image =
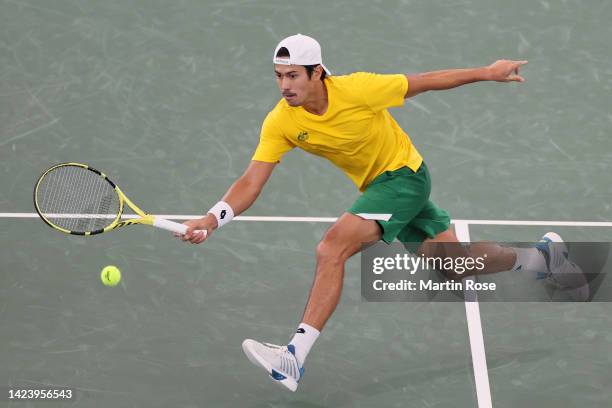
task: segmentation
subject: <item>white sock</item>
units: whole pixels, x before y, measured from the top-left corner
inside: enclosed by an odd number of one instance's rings
[[[517,256],[516,262],[512,269],[513,270],[519,270],[537,272],[546,272],[547,270],[546,261],[543,254],[539,250],[535,248],[513,248]]]
[[[310,350],[317,339],[320,333],[317,329],[307,324],[302,322],[299,326],[295,334],[289,343],[295,347],[295,355],[297,359],[300,366],[303,366],[304,361]]]

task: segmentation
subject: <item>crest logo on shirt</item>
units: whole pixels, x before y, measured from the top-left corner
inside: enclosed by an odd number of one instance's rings
[[[307,140],[309,136],[307,131],[300,131],[302,132],[298,133],[297,138],[299,141],[305,141]]]

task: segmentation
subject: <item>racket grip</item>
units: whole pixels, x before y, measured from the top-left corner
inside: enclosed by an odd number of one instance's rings
[[[188,228],[186,225],[168,220],[161,218],[156,217],[153,222],[153,226],[169,231],[182,235],[186,233]],[[204,236],[207,236],[207,230],[196,230],[195,233],[200,231],[204,232]]]

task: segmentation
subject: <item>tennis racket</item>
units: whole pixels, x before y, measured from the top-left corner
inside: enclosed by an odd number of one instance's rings
[[[150,225],[182,235],[186,233],[188,226],[150,215],[146,213],[137,206],[103,173],[87,165],[78,163],[60,163],[46,170],[37,181],[34,191],[34,202],[36,211],[44,222],[54,229],[68,234],[89,236],[113,230],[122,226],[139,224]],[[137,214],[138,218],[121,219],[126,205]]]

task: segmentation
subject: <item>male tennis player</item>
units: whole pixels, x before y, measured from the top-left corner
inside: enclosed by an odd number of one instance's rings
[[[317,265],[314,280],[301,323],[287,346],[278,346],[247,339],[243,343],[243,349],[251,362],[265,369],[272,379],[295,392],[302,376],[304,362],[310,350],[339,301],[342,287],[345,261],[361,249],[362,244],[382,240],[389,243],[396,239],[405,242],[458,242],[447,213],[429,200],[431,185],[428,169],[408,136],[386,109],[404,104],[404,99],[432,90],[444,90],[479,81],[525,82],[518,70],[528,61],[500,60],[486,67],[438,71],[419,74],[382,75],[362,72],[341,76],[332,76],[323,64],[319,42],[310,37],[298,34],[284,39],[277,46],[273,56],[274,70],[282,98],[263,122],[259,143],[250,164],[242,176],[237,179],[219,202],[210,209],[205,217],[187,222],[189,230],[181,239],[198,244],[209,238],[214,230],[226,224],[253,204],[282,156],[288,151],[296,147],[327,159],[344,171],[362,193],[347,212],[341,215],[318,244],[316,253]],[[486,272],[494,272],[527,268],[547,271],[551,279],[573,269],[559,245],[548,245],[552,241],[562,241],[558,235],[549,232],[538,248],[516,249],[489,243],[477,243],[470,246],[471,257],[487,253]],[[207,237],[193,230],[208,230]]]

